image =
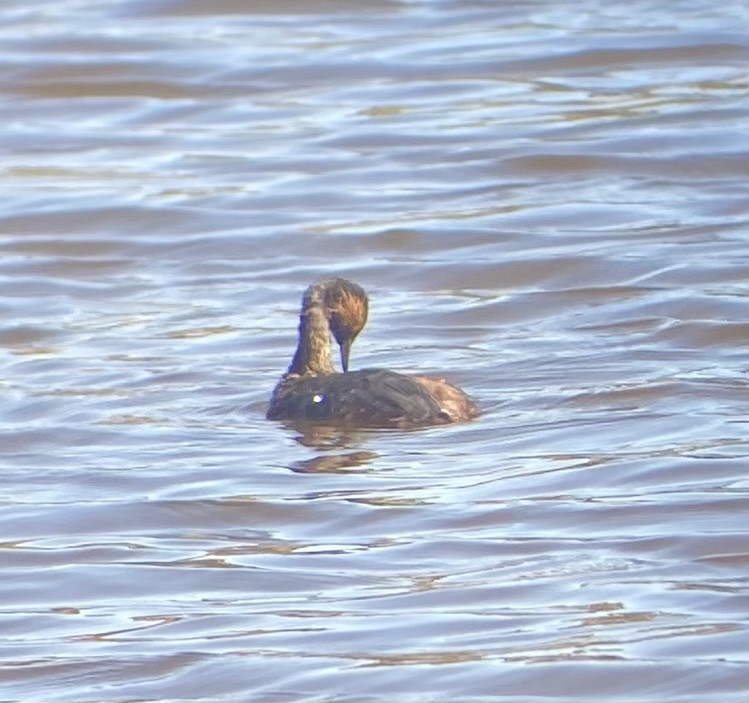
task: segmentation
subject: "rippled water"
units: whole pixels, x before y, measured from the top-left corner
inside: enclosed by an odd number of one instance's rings
[[[25,2],[6,0],[0,10],[1,109],[0,290],[3,406],[0,418],[0,698],[4,701],[690,701],[735,703],[747,695],[747,501],[746,10],[740,2],[529,2],[152,0]],[[298,432],[264,420],[265,403],[293,348],[299,296],[311,279],[331,273],[352,277],[371,292],[371,321],[354,350],[354,364],[442,374],[474,394],[485,412],[473,423],[412,432]]]

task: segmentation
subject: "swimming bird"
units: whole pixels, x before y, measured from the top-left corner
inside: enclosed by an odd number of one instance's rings
[[[271,420],[363,427],[416,427],[443,424],[470,419],[480,414],[477,405],[465,392],[443,380],[419,375],[404,374],[384,369],[349,370],[351,346],[367,322],[369,303],[367,295],[361,286],[344,278],[332,277],[320,280],[310,285],[303,294],[298,331],[298,344],[290,365],[274,389],[266,417]],[[333,364],[331,334],[339,347],[343,373],[337,372]]]

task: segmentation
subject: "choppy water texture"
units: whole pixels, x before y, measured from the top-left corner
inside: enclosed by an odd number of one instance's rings
[[[0,289],[3,402],[0,441],[0,699],[4,701],[566,701],[739,702],[747,695],[746,186],[746,10],[741,2],[511,2],[402,0],[169,1],[5,0],[0,9],[1,109]],[[379,366],[444,375],[473,393],[485,412],[475,423],[411,432],[298,432],[263,419],[269,392],[291,357],[300,292],[312,279],[326,274],[348,275],[371,292],[371,322],[353,350],[355,367]]]

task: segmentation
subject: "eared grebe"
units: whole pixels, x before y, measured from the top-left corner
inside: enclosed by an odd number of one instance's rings
[[[414,427],[442,424],[474,418],[479,412],[475,403],[461,390],[443,380],[416,375],[407,375],[383,369],[348,370],[351,346],[367,321],[368,301],[366,293],[359,285],[342,278],[326,278],[310,285],[304,293],[300,315],[298,345],[291,364],[273,391],[267,415],[267,419],[365,427]],[[331,332],[339,346],[343,373],[337,373],[333,365],[331,350]]]

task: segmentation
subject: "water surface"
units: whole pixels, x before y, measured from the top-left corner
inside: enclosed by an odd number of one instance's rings
[[[0,11],[3,194],[0,201],[0,346],[4,403],[0,415],[0,698],[5,701],[623,701],[737,703],[747,695],[746,190],[746,12],[742,3],[583,3],[384,0],[252,3],[192,0],[31,3],[7,0]],[[352,277],[372,295],[371,321],[354,348],[353,363],[444,375],[477,398],[484,415],[473,423],[409,432],[297,431],[263,419],[269,393],[293,354],[299,297],[310,280],[330,274]]]

